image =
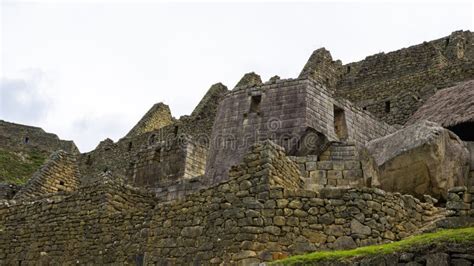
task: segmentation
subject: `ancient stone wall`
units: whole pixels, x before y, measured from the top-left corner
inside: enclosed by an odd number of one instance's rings
[[[16,185],[12,184],[6,184],[0,183],[0,200],[8,200],[12,199],[15,194],[20,190],[21,186]]]
[[[324,189],[319,193],[301,189],[302,184],[296,164],[286,157],[283,150],[269,142],[254,145],[244,159],[243,163],[232,168],[229,180],[213,187],[186,196],[178,200],[163,203],[151,193],[125,185],[107,173],[96,179],[94,183],[86,184],[75,191],[46,195],[30,202],[0,201],[0,264],[12,264],[51,263],[59,261],[65,264],[134,264],[187,264],[234,263],[247,264],[253,262],[269,261],[289,255],[322,249],[348,248],[401,239],[415,233],[437,216],[440,210],[411,196],[389,193],[376,189],[356,189],[342,188]]]
[[[288,183],[276,175],[272,166],[280,164],[296,169],[296,165],[285,159],[283,150],[277,151],[272,145],[255,146],[244,159],[244,163],[233,168],[230,174],[233,178],[216,186],[168,204],[156,205],[151,225],[145,259],[145,263],[158,264],[178,264],[239,263],[244,265],[277,259],[285,256],[327,248],[350,248],[400,239],[409,236],[431,220],[438,211],[431,203],[423,203],[411,196],[387,193],[377,189],[353,189],[343,188],[323,189],[319,195],[313,191],[299,189],[298,182]],[[263,168],[262,162],[269,162],[270,166]]]
[[[0,119],[0,147],[4,149],[19,151],[35,148],[41,151],[46,151],[49,153],[47,156],[51,153],[58,150],[63,150],[75,154],[80,153],[73,141],[60,140],[57,135],[46,132],[41,128],[7,122]]]
[[[298,166],[301,174],[305,183],[305,189],[316,191],[325,187],[363,187],[365,184],[361,163],[357,156],[356,146],[338,143],[332,143],[330,147],[319,156],[311,155],[299,157],[290,157]]]
[[[152,107],[141,119],[129,132],[126,136],[130,137],[138,135],[158,129],[173,123],[173,117],[171,116],[171,112],[168,106],[162,103],[158,103],[152,106]]]
[[[151,188],[166,187],[174,183],[180,179],[187,179],[203,175],[205,170],[205,164],[207,156],[207,148],[197,143],[193,143],[191,139],[183,138],[174,138],[171,142],[161,142],[155,143],[137,153],[130,161],[126,176],[130,184],[135,186]]]
[[[343,68],[341,60],[333,61],[332,57],[329,51],[324,48],[321,48],[314,51],[311,55],[300,74],[298,78],[311,78],[317,81],[318,83],[323,84],[327,87],[332,88],[336,85],[343,72]]]
[[[318,146],[326,140],[351,142],[360,146],[372,139],[380,137],[394,131],[393,127],[378,121],[368,112],[354,106],[347,100],[335,99],[332,91],[328,91],[324,86],[311,79],[277,80],[256,87],[240,87],[228,93],[219,107],[213,130],[209,156],[206,172],[209,183],[217,183],[227,178],[227,170],[233,165],[238,163],[249,146],[260,140],[270,139],[287,150],[289,154],[298,154],[300,150],[322,150]],[[315,135],[313,139],[305,137],[311,134]],[[314,151],[309,153],[317,155],[318,151]]]
[[[472,217],[474,222],[474,176],[471,176],[468,182],[468,186],[463,186],[450,188],[448,191],[448,197],[446,205],[446,209],[448,210],[448,216],[453,217]]]
[[[13,199],[18,200],[30,200],[36,197],[42,196],[46,194],[55,193],[59,191],[71,191],[76,190],[80,182],[80,178],[77,164],[75,156],[60,150],[52,154],[48,161],[28,180],[27,184],[20,189],[15,195]]]
[[[404,124],[411,115],[431,96],[439,89],[451,86],[458,82],[474,78],[474,61],[473,33],[466,31],[453,32],[450,36],[391,52],[372,55],[361,61],[343,65],[338,82],[334,87],[339,95],[363,107],[384,121],[393,124]],[[328,68],[325,72],[334,73],[333,68]]]
[[[102,176],[101,181],[85,186],[74,192],[62,192],[55,195],[37,199],[33,202],[23,203],[11,201],[0,202],[0,264],[37,264],[86,264],[128,263],[133,264],[143,262],[143,250],[146,242],[149,217],[148,212],[153,206],[152,196],[147,194],[119,184]]]

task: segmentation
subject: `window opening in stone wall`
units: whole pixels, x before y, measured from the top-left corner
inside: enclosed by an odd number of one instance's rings
[[[367,107],[365,106],[364,105],[363,110],[367,110]]]
[[[64,186],[65,182],[64,184],[64,181],[59,181],[59,185]]]
[[[348,133],[344,109],[341,108],[334,105],[334,129],[337,136],[340,140],[344,140],[348,138]]]
[[[24,139],[24,143],[27,144],[29,143],[29,137],[25,137]]]
[[[179,127],[177,126],[175,126],[174,129],[174,135],[177,136],[178,134]]]
[[[260,108],[261,99],[261,95],[256,95],[251,97],[250,113],[258,113]]]
[[[391,108],[391,102],[389,101],[385,101],[385,112],[388,113],[390,112]]]
[[[129,142],[128,145],[127,151],[131,151],[133,146],[132,142]]]
[[[89,155],[91,154],[87,155],[86,165],[92,165],[91,155]]]
[[[350,73],[351,69],[351,67],[349,66],[347,66],[347,73]]]
[[[154,134],[152,134],[149,139],[149,145],[153,145],[155,143],[156,139],[156,135]]]
[[[446,38],[445,41],[445,46],[447,47],[448,46],[450,41],[449,42],[449,38]]]
[[[461,140],[466,141],[474,141],[474,122],[464,122],[466,123],[461,123],[453,126],[447,127],[450,130],[456,134]]]

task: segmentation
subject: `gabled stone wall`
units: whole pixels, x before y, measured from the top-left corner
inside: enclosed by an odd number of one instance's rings
[[[174,119],[171,115],[171,112],[168,106],[162,103],[158,103],[152,106],[152,107],[133,128],[129,132],[126,136],[130,137],[142,134],[148,132],[156,130],[168,125],[172,124]]]
[[[23,200],[28,201],[46,194],[54,193],[62,191],[72,191],[76,190],[80,183],[80,178],[77,163],[74,155],[69,154],[63,151],[54,152],[49,159],[33,176],[27,183],[27,184],[16,193],[13,199],[16,200]]]

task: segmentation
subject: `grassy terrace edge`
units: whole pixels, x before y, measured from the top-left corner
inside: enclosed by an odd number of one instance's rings
[[[338,261],[351,259],[356,257],[380,255],[403,251],[416,246],[435,243],[446,242],[463,243],[470,242],[474,242],[474,227],[467,227],[469,228],[449,229],[441,230],[431,233],[427,233],[409,237],[403,240],[386,244],[367,246],[349,250],[323,251],[315,252],[302,255],[298,255],[269,263],[269,265],[291,265],[308,263],[312,263],[320,261]]]
[[[35,171],[37,171],[46,160],[47,160],[48,154],[44,152],[34,149],[27,151],[15,152],[0,148],[0,183],[7,183],[12,184],[21,185],[25,184]]]

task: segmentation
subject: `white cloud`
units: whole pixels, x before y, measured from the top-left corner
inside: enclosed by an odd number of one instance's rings
[[[45,74],[39,70],[30,69],[26,71],[22,71],[19,77],[12,78],[4,77],[0,79],[0,118],[7,120],[23,123],[34,124],[40,123],[47,115],[53,103],[52,97],[45,92],[44,87],[46,85]]]

